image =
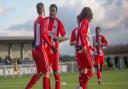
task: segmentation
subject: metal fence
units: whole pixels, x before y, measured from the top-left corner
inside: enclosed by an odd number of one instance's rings
[[[59,72],[62,73],[72,72],[76,72],[78,69],[75,61],[73,62],[61,62],[60,64],[60,68]],[[29,74],[30,75],[31,75],[35,73],[36,73],[36,68],[34,63],[30,63],[32,64],[24,64],[18,65],[19,67],[20,72],[20,76]],[[5,76],[3,77],[12,76],[14,72],[14,65],[0,65],[0,76]],[[124,65],[124,60],[122,59],[120,59],[118,64],[119,68],[119,69],[123,69],[126,68],[125,63]],[[113,57],[111,61],[113,64],[113,68],[115,66],[114,63],[115,65],[114,60],[114,59]],[[51,72],[52,74],[52,69]]]
[[[29,74],[30,75],[34,74],[35,72],[36,74],[36,69],[35,64],[22,64],[17,66],[20,68],[18,69],[20,72],[19,76],[20,74],[20,76]],[[73,72],[77,71],[77,67],[75,62],[63,62],[61,63],[60,64],[60,68],[59,72],[62,73]],[[3,77],[12,76],[14,72],[14,65],[0,65],[0,76],[5,76]],[[52,74],[52,70],[51,68],[51,72]]]

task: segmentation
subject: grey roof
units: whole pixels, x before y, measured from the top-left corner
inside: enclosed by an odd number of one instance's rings
[[[0,37],[0,40],[32,40],[33,38],[33,36],[12,36],[8,37]]]
[[[11,36],[9,37],[0,37],[0,43],[16,43],[14,42],[19,43],[25,43],[23,42],[28,43],[32,42],[33,38],[33,36]]]

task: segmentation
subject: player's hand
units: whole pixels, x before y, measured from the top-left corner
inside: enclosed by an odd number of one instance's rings
[[[98,42],[98,46],[100,47],[101,46],[101,42]]]
[[[59,39],[58,37],[54,37],[56,38],[52,38],[54,39],[52,40],[56,42],[60,40]]]
[[[70,38],[68,38],[64,36],[60,37],[59,38],[59,43],[60,43],[69,39]]]
[[[33,39],[32,44],[32,48],[38,48],[39,46],[37,44],[36,46]]]
[[[57,49],[53,46],[51,48],[54,54],[58,53],[57,52]]]
[[[86,45],[83,49],[85,53],[87,52],[87,48]]]
[[[91,46],[90,47],[91,51],[95,51],[95,48]]]

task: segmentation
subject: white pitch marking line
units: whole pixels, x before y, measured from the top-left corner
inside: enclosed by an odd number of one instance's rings
[[[17,87],[21,86],[22,87],[27,84],[25,83],[0,83],[0,87]],[[112,83],[102,83],[102,85],[115,85],[124,84],[128,84],[128,82],[112,82],[114,83],[110,82]],[[74,82],[75,83],[71,83],[61,82],[61,85],[74,85],[79,84]],[[89,83],[89,85],[97,85],[97,83]],[[41,85],[35,85],[38,86],[43,86]],[[54,84],[54,82],[50,82],[53,84]],[[7,86],[7,85],[8,85],[9,86]]]

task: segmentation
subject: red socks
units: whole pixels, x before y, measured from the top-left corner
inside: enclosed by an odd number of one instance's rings
[[[60,75],[58,74],[56,74],[54,75],[55,79],[55,89],[60,89]]]
[[[30,81],[25,89],[31,89],[40,78],[37,74],[35,74]],[[50,84],[50,79],[46,77],[44,77],[43,80],[43,89],[51,89]]]
[[[82,74],[80,78],[80,86],[84,89],[86,89],[87,84],[89,79],[93,76],[93,73],[90,71],[89,70],[87,74]]]
[[[31,79],[25,89],[31,89],[36,83],[40,78],[36,73],[35,75],[33,75],[32,79]]]
[[[82,76],[80,76],[79,79],[80,86],[84,89],[86,89],[86,84],[85,84]]]
[[[43,89],[50,89],[50,84],[49,86],[50,82],[49,84],[50,81],[48,77],[43,77]]]
[[[100,79],[101,79],[101,73],[99,69],[98,68],[97,74],[97,78]]]
[[[88,81],[93,75],[94,74],[90,71],[88,71],[87,75]]]
[[[51,89],[50,77],[49,80],[49,89]]]

